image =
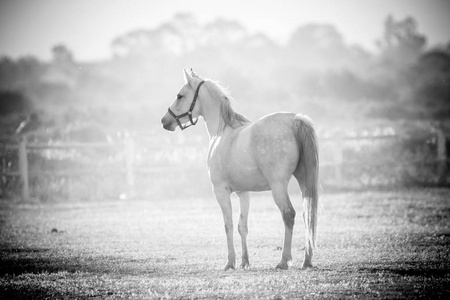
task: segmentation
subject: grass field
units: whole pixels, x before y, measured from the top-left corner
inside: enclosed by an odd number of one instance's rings
[[[268,194],[254,194],[251,202],[248,243],[251,266],[249,270],[222,271],[226,256],[226,241],[220,209],[213,197],[205,199],[147,199],[109,202],[101,201],[95,203],[15,204],[4,202],[0,203],[0,299],[59,299],[122,299],[289,299],[300,298],[333,299],[352,298],[363,299],[381,298],[388,299],[409,298],[450,299],[450,189],[409,189],[394,191],[351,192],[326,194],[322,198],[318,232],[318,247],[314,260],[315,268],[306,270],[300,269],[303,253],[303,225],[300,220],[301,204],[299,196],[291,196],[298,215],[294,230],[293,261],[289,271],[274,270],[280,256],[284,228],[279,211]],[[237,199],[233,199],[234,209],[236,251],[240,254],[240,240],[236,227],[238,215]]]

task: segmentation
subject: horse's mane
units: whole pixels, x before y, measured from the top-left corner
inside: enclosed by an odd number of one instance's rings
[[[220,107],[221,121],[219,125],[219,131],[223,131],[227,126],[232,128],[236,128],[252,123],[249,119],[243,115],[234,111],[231,102],[233,99],[225,88],[221,86],[216,82],[212,80],[208,79],[206,81],[210,90],[215,97],[220,100]]]

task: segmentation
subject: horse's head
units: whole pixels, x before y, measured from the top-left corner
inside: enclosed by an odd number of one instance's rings
[[[190,126],[195,125],[199,116],[199,105],[196,104],[200,87],[204,82],[201,78],[196,75],[192,70],[188,71],[184,69],[185,83],[178,93],[174,102],[169,108],[167,113],[164,116],[161,121],[164,129],[171,131],[175,130],[177,125],[183,130]]]

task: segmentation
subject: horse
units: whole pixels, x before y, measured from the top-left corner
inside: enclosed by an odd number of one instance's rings
[[[214,194],[222,211],[227,242],[228,254],[224,270],[236,269],[236,253],[234,247],[232,209],[230,197],[232,193],[237,194],[240,204],[240,214],[238,228],[242,244],[242,255],[241,268],[245,269],[250,267],[247,244],[249,203],[249,192],[271,190],[273,198],[281,213],[285,229],[281,260],[277,263],[276,269],[288,269],[288,262],[292,260],[291,249],[293,230],[296,213],[288,194],[288,184],[293,175],[301,188],[303,200],[303,218],[306,229],[305,252],[302,269],[312,267],[313,250],[316,242],[317,214],[318,206],[318,179],[319,165],[317,137],[311,120],[306,116],[300,114],[281,112],[266,115],[254,123],[243,115],[235,112],[231,105],[231,98],[226,90],[213,80],[200,78],[194,71],[185,69],[184,74],[185,83],[177,95],[175,100],[161,120],[164,129],[174,132],[177,127],[183,130],[196,124],[200,117],[204,119],[210,139],[207,161],[208,171]]]

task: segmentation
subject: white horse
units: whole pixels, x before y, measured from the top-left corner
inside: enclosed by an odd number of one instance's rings
[[[319,166],[317,138],[310,119],[300,114],[288,113],[276,113],[268,115],[253,123],[244,116],[235,112],[231,106],[229,96],[216,82],[201,79],[191,69],[190,73],[184,69],[185,83],[177,95],[176,99],[161,121],[166,130],[174,131],[178,125],[182,130],[196,123],[199,117],[203,117],[210,137],[210,142],[207,163],[214,193],[223,214],[228,250],[228,257],[224,270],[235,269],[236,255],[233,242],[233,229],[232,208],[230,198],[231,193],[235,192],[240,200],[240,216],[238,229],[242,242],[242,268],[249,268],[249,259],[247,247],[247,223],[249,208],[249,191],[260,191],[271,190],[274,200],[281,212],[285,227],[284,243],[281,260],[276,267],[282,269],[287,269],[291,257],[291,247],[294,221],[296,213],[292,205],[287,191],[288,183],[293,175],[299,183],[303,197],[304,208],[303,217],[306,228],[306,242],[303,268],[312,267],[313,250],[315,246],[318,202],[318,170]]]

